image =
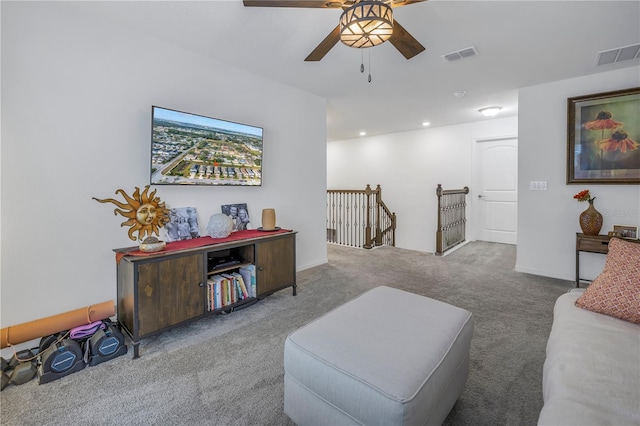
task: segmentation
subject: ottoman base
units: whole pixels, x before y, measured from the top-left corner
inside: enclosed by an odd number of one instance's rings
[[[473,330],[472,315],[465,310],[421,296],[383,286],[369,291],[290,334],[285,343],[285,412],[297,425],[344,425],[349,424],[414,425],[441,424],[457,400],[467,380],[469,369],[469,348]]]
[[[363,424],[337,407],[326,401],[297,382],[285,373],[284,381],[285,393],[285,400],[284,411],[297,425],[325,425],[329,426],[344,425],[359,425]],[[467,355],[463,361],[448,387],[441,392],[441,399],[435,403],[434,409],[424,423],[426,425],[441,425],[448,415],[458,398],[467,381],[469,369],[469,360]]]

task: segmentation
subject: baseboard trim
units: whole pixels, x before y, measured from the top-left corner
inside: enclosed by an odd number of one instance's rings
[[[516,265],[515,270],[517,272],[526,273],[546,277],[558,279],[575,282],[575,276],[571,275],[561,274],[556,274],[549,271],[539,270],[537,269],[523,268]]]
[[[324,258],[323,260],[315,262],[301,266],[297,267],[296,271],[299,272],[318,266],[329,263],[328,262],[328,258]]]

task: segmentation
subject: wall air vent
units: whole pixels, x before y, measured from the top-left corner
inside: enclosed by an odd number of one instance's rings
[[[606,65],[623,61],[640,58],[640,44],[632,45],[618,48],[605,51],[598,52],[596,56],[596,66]]]
[[[478,55],[478,51],[474,46],[463,49],[440,56],[447,62],[450,62],[465,58],[474,56]]]

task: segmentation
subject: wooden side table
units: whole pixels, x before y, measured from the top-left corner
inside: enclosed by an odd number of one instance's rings
[[[608,253],[608,244],[612,237],[607,235],[601,235],[591,236],[580,233],[576,233],[576,287],[580,287],[579,268],[579,257],[580,252],[586,252],[606,254]],[[636,243],[640,243],[640,240],[625,240]]]
[[[589,236],[582,233],[577,233],[576,236],[576,287],[579,287],[581,279],[579,277],[580,269],[579,265],[580,257],[580,252],[586,252],[606,254],[608,253],[608,244],[611,238],[610,236],[604,235]]]

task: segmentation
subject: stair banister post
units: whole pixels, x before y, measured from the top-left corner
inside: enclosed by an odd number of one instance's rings
[[[378,183],[376,190],[375,189],[376,195],[376,212],[375,235],[375,246],[381,246],[382,244],[381,216],[381,202],[382,198],[381,193],[381,187]]]
[[[442,239],[442,234],[441,211],[441,199],[443,191],[441,184],[437,185],[436,193],[438,198],[437,213],[437,221],[436,244],[436,254],[443,254]]]
[[[368,183],[365,190],[366,200],[366,219],[365,236],[365,240],[363,248],[368,249],[372,248],[372,243],[373,243],[372,239],[371,218],[372,211],[371,206],[371,202],[370,197],[372,192],[371,188]]]
[[[392,226],[392,246],[394,246],[395,248],[396,242],[395,236],[396,224],[396,214],[394,211],[391,216]]]

